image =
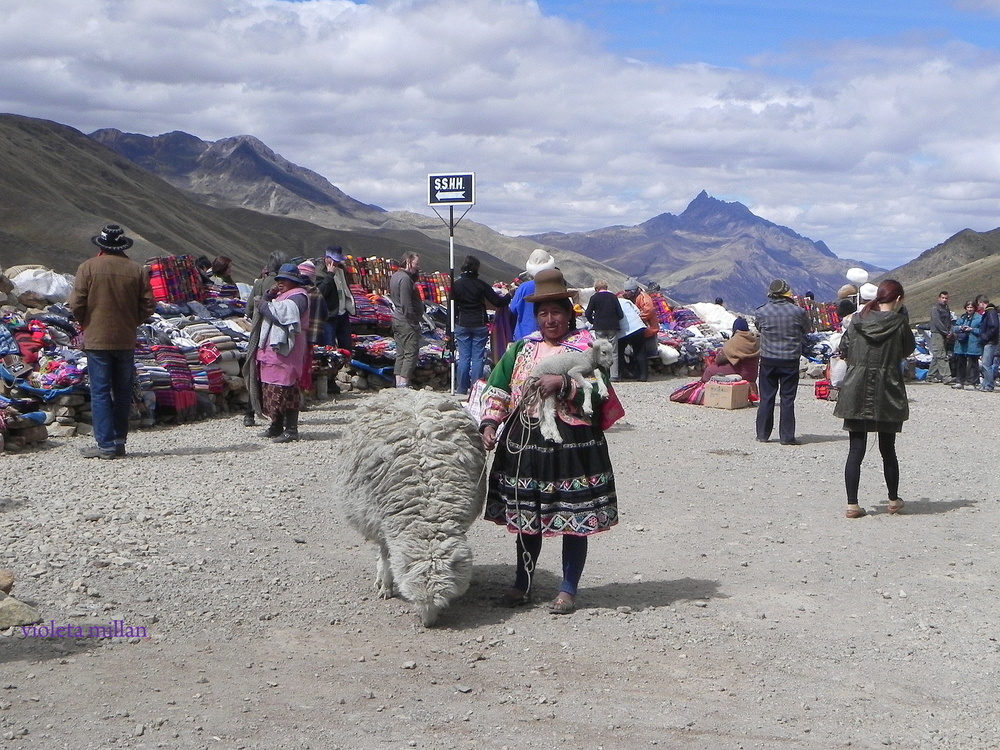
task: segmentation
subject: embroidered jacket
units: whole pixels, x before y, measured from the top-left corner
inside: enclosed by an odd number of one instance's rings
[[[525,384],[539,360],[565,350],[584,351],[589,347],[591,336],[589,331],[570,331],[557,346],[549,346],[543,341],[540,333],[536,332],[512,344],[492,372],[482,395],[482,417],[480,427],[490,424],[500,425],[522,400]],[[572,384],[569,396],[565,399],[557,399],[556,411],[558,418],[570,425],[592,424],[591,418],[582,414],[583,394]],[[601,399],[596,390],[596,381],[594,381],[593,402],[595,415],[600,414]],[[612,392],[605,376],[602,372],[599,377],[605,377],[605,383]],[[537,411],[532,411],[529,416],[537,416]]]

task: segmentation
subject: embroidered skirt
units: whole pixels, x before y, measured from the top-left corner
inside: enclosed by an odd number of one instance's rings
[[[508,531],[549,536],[564,534],[587,535],[607,530],[618,523],[617,500],[614,477],[604,433],[589,425],[571,426],[557,419],[558,428],[564,442],[560,444],[547,441],[541,436],[536,422],[528,429],[516,417],[509,420],[498,441],[489,481],[484,519],[507,527]]]
[[[300,410],[301,391],[298,385],[285,386],[261,383],[262,409],[263,414],[273,419],[283,412]]]

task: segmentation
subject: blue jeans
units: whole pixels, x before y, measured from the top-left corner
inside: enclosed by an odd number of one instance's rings
[[[766,440],[770,438],[774,425],[774,415],[775,403],[780,392],[779,433],[779,442],[788,443],[795,439],[796,424],[794,406],[799,380],[799,366],[797,361],[782,365],[765,364],[762,360],[759,367],[759,400],[756,417],[756,435],[758,440]]]
[[[354,350],[349,313],[346,313],[329,318],[325,324],[322,334],[321,346],[335,346],[353,353]]]
[[[100,450],[113,450],[118,446],[124,446],[127,438],[133,398],[133,384],[135,375],[134,350],[87,350],[87,371],[90,387],[94,436]]]
[[[485,353],[485,348],[489,340],[489,334],[487,326],[475,327],[466,327],[456,325],[454,331],[458,356],[456,394],[468,394],[472,384],[481,378],[484,369]]]
[[[996,371],[996,364],[994,360],[997,350],[998,344],[983,344],[983,352],[980,361],[980,370],[982,377],[980,385],[983,390],[994,390]]]

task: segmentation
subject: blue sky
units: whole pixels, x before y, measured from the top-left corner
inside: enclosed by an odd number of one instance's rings
[[[202,0],[47,0],[43,3],[0,3],[0,111],[54,120],[87,132],[107,127],[151,135],[178,130],[209,140],[250,133],[294,163],[314,170],[359,201],[426,214],[426,174],[435,172],[476,171],[477,203],[469,218],[511,235],[638,224],[664,212],[680,213],[701,190],[724,200],[739,200],[760,216],[827,244],[838,255],[894,268],[966,228],[984,232],[1000,225],[1000,128],[994,103],[1000,99],[1000,0],[880,2],[536,2],[529,0],[229,0],[221,4]]]
[[[743,2],[739,0],[639,0],[610,2],[591,0],[572,2],[545,0],[538,3],[543,12],[581,23],[598,34],[605,48],[618,54],[661,64],[705,63],[736,68],[757,67],[764,60],[775,60],[812,46],[852,40],[878,40],[906,34],[922,35],[929,43],[957,38],[984,48],[997,48],[1000,25],[995,15],[984,12],[990,3],[970,4],[968,10],[959,10],[955,3],[920,0],[885,2],[861,2],[854,0],[835,2]],[[763,64],[777,70],[783,66]]]

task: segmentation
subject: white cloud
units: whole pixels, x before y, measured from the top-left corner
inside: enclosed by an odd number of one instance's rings
[[[815,71],[807,81],[767,74],[768,59],[751,72],[696,65],[668,67],[640,64],[603,53],[581,27],[542,15],[528,0],[435,0],[357,4],[343,0],[292,3],[275,0],[175,0],[168,4],[126,0],[50,0],[0,9],[0,110],[61,121],[87,132],[105,126],[153,135],[179,129],[209,140],[244,133],[255,135],[280,154],[323,175],[360,201],[425,213],[425,174],[453,169],[476,170],[478,204],[468,217],[509,233],[579,230],[640,222],[666,211],[678,213],[702,188],[719,197],[737,196],[763,216],[827,244],[838,254],[896,266],[965,227],[986,231],[1000,224],[999,127],[991,105],[1000,95],[1000,59],[994,51],[913,38],[882,43],[845,43],[796,53],[803,68]]]

